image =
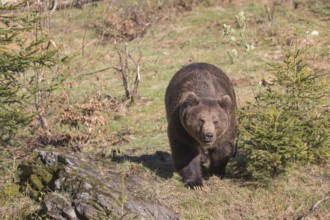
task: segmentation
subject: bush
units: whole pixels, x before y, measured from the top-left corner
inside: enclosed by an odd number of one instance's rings
[[[36,96],[43,91],[51,91],[63,81],[61,76],[57,75],[51,78],[52,84],[43,85],[45,80],[40,76],[44,74],[44,68],[51,68],[58,63],[63,62],[65,58],[57,58],[58,49],[54,49],[49,46],[51,41],[45,37],[46,34],[40,32],[41,19],[40,14],[33,12],[25,14],[18,9],[25,4],[20,4],[15,6],[11,5],[4,5],[0,2],[0,9],[1,13],[0,20],[0,145],[12,144],[12,139],[16,133],[19,127],[27,125],[33,119],[33,112],[27,110],[28,106],[31,102],[31,95]],[[26,86],[20,79],[20,76],[29,70],[34,70],[34,74],[30,78],[29,82]],[[38,103],[33,103],[37,106]]]
[[[268,180],[285,171],[288,166],[293,163],[323,163],[330,157],[329,142],[330,144],[329,132],[330,116],[329,111],[324,104],[325,99],[328,95],[326,89],[327,83],[321,80],[320,75],[305,65],[300,51],[288,52],[285,57],[283,62],[279,64],[271,64],[274,81],[274,85],[265,85],[266,89],[255,96],[257,103],[244,107],[240,112],[239,118],[240,124],[240,137],[239,144],[241,147],[247,173],[253,178],[261,180]]]

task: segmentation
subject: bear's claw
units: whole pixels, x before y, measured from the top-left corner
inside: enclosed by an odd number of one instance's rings
[[[203,183],[199,181],[194,182],[190,181],[188,182],[186,182],[185,187],[187,187],[189,189],[198,190],[202,190],[203,188]]]
[[[188,189],[197,190],[202,190],[203,188],[203,186],[192,186],[194,187],[187,186]]]

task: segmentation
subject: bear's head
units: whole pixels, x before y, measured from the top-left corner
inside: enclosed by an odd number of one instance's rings
[[[232,106],[233,102],[229,95],[225,95],[222,97],[217,99],[211,98],[203,98],[199,97],[194,93],[190,91],[185,97],[180,110],[180,117],[181,123],[189,135],[193,137],[199,144],[206,148],[211,146],[215,140],[225,133],[229,126],[229,120],[228,109]]]

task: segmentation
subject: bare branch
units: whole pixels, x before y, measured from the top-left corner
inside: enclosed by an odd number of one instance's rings
[[[137,69],[136,77],[135,79],[133,91],[133,97],[136,97],[137,95],[138,86],[140,81],[140,67],[138,64]]]
[[[119,48],[116,44],[115,48],[117,55],[118,53],[119,65],[120,67],[116,69],[118,73],[120,73],[122,77],[123,85],[125,92],[125,96],[127,101],[132,102],[134,97],[136,97],[138,92],[138,86],[141,78],[140,71],[140,65],[139,65],[142,55],[140,54],[138,61],[135,60],[130,53],[128,47],[128,42],[124,43],[124,49]],[[134,72],[136,72],[133,87],[133,92],[131,91],[130,86],[130,74],[133,70],[129,67],[130,61],[134,66]]]

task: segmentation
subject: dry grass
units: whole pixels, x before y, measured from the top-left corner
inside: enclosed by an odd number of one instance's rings
[[[215,177],[211,177],[205,181],[205,187],[200,191],[195,191],[184,188],[178,175],[165,175],[168,171],[170,165],[165,161],[170,158],[169,155],[165,155],[166,159],[163,164],[154,164],[150,167],[150,163],[154,162],[152,155],[136,156],[131,155],[126,157],[125,163],[118,163],[115,167],[122,170],[128,176],[139,176],[141,183],[144,187],[138,190],[144,197],[149,198],[162,204],[178,213],[181,219],[296,219],[307,212],[315,203],[329,195],[329,166],[321,167],[317,166],[295,167],[289,170],[287,174],[278,178],[270,185],[266,187],[258,187],[252,182],[242,179],[231,179],[229,178],[221,180]],[[328,219],[330,204],[327,199],[313,211],[309,218]],[[109,164],[114,165],[114,160]],[[162,160],[159,155],[158,160]],[[156,171],[151,169],[159,169]]]
[[[40,208],[40,206],[27,197],[23,197],[25,198],[18,198],[9,202],[7,202],[3,204],[1,204],[0,211],[0,218],[4,220],[10,220],[14,218],[17,219],[24,219],[26,215],[27,215],[36,211]]]

